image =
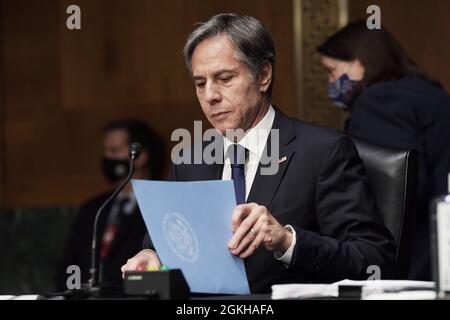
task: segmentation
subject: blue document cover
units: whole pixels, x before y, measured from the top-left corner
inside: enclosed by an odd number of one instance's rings
[[[231,225],[231,215],[236,204],[233,181],[211,181],[177,182],[136,180],[132,180],[132,184],[140,210],[153,243],[163,264],[172,269],[181,269],[193,293],[249,294],[249,289],[243,261],[229,252],[227,245],[232,236]]]

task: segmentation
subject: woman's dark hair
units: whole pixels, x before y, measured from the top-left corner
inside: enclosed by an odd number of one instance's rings
[[[103,129],[103,133],[105,133],[116,130],[125,130],[128,134],[128,143],[139,142],[142,146],[143,150],[146,150],[148,154],[148,160],[149,174],[152,179],[159,179],[163,178],[166,162],[165,164],[166,156],[166,146],[162,138],[151,128],[144,122],[140,120],[131,118],[129,119],[122,119],[116,120],[106,125]]]
[[[386,28],[376,29],[369,29],[366,24],[366,20],[358,20],[349,24],[331,36],[323,43],[317,47],[317,51],[322,55],[332,58],[349,62],[358,59],[365,69],[364,77],[360,83],[357,93],[375,83],[383,81],[394,80],[407,76],[422,78],[438,86],[443,87],[440,83],[432,79],[421,70],[397,41]]]

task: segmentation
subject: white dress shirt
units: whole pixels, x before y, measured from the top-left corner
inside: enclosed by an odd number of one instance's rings
[[[258,167],[266,145],[270,132],[272,128],[275,116],[275,111],[271,105],[263,119],[254,127],[248,130],[242,138],[237,143],[248,150],[248,159],[245,164],[244,170],[245,174],[245,181],[246,193],[245,198],[247,199],[257,172]],[[235,143],[224,136],[224,167],[222,175],[222,180],[232,180],[231,171],[232,148],[228,148]],[[292,232],[293,239],[289,248],[284,254],[277,252],[274,253],[275,259],[279,260],[288,265],[291,263],[293,251],[296,241],[296,237],[295,230],[289,225],[284,226]]]

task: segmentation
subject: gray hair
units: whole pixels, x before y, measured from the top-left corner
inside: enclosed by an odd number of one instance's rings
[[[204,40],[215,36],[224,35],[233,43],[236,49],[238,58],[247,65],[251,72],[254,80],[259,76],[266,62],[270,62],[272,69],[272,80],[267,93],[270,100],[272,94],[272,90],[275,74],[275,49],[272,37],[266,28],[256,18],[248,16],[240,16],[236,14],[228,13],[215,15],[206,22],[199,25],[190,35],[187,40],[183,51],[187,67],[192,75],[192,66],[191,62],[193,53],[198,44]]]

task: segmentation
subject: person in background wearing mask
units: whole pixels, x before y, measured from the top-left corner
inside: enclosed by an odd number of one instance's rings
[[[368,30],[365,20],[359,20],[348,25],[327,39],[317,49],[321,56],[322,63],[329,73],[329,95],[334,105],[349,111],[351,115],[345,129],[349,135],[381,145],[405,149],[416,149],[420,156],[419,185],[419,195],[416,221],[413,233],[409,279],[431,280],[429,226],[429,207],[431,199],[435,196],[447,192],[446,183],[447,175],[450,170],[450,97],[439,83],[428,77],[413,61],[401,46],[385,28]]]
[[[164,144],[160,137],[142,121],[131,119],[125,119],[110,123],[103,130],[103,150],[102,167],[105,178],[111,183],[111,190],[88,201],[81,206],[79,214],[74,224],[65,252],[61,270],[58,275],[58,289],[62,291],[66,290],[66,280],[68,276],[66,270],[69,265],[78,265],[81,270],[81,277],[82,283],[87,283],[89,276],[91,246],[94,218],[98,209],[127,175],[129,170],[129,145],[134,142],[139,142],[143,148],[141,155],[134,161],[135,171],[132,179],[161,179],[164,171]],[[142,249],[142,240],[147,231],[142,219],[130,182],[110,205],[106,206],[104,211],[99,220],[98,228],[97,259],[99,263],[99,279],[104,286],[121,288],[122,280],[120,267],[124,264],[130,255]]]

